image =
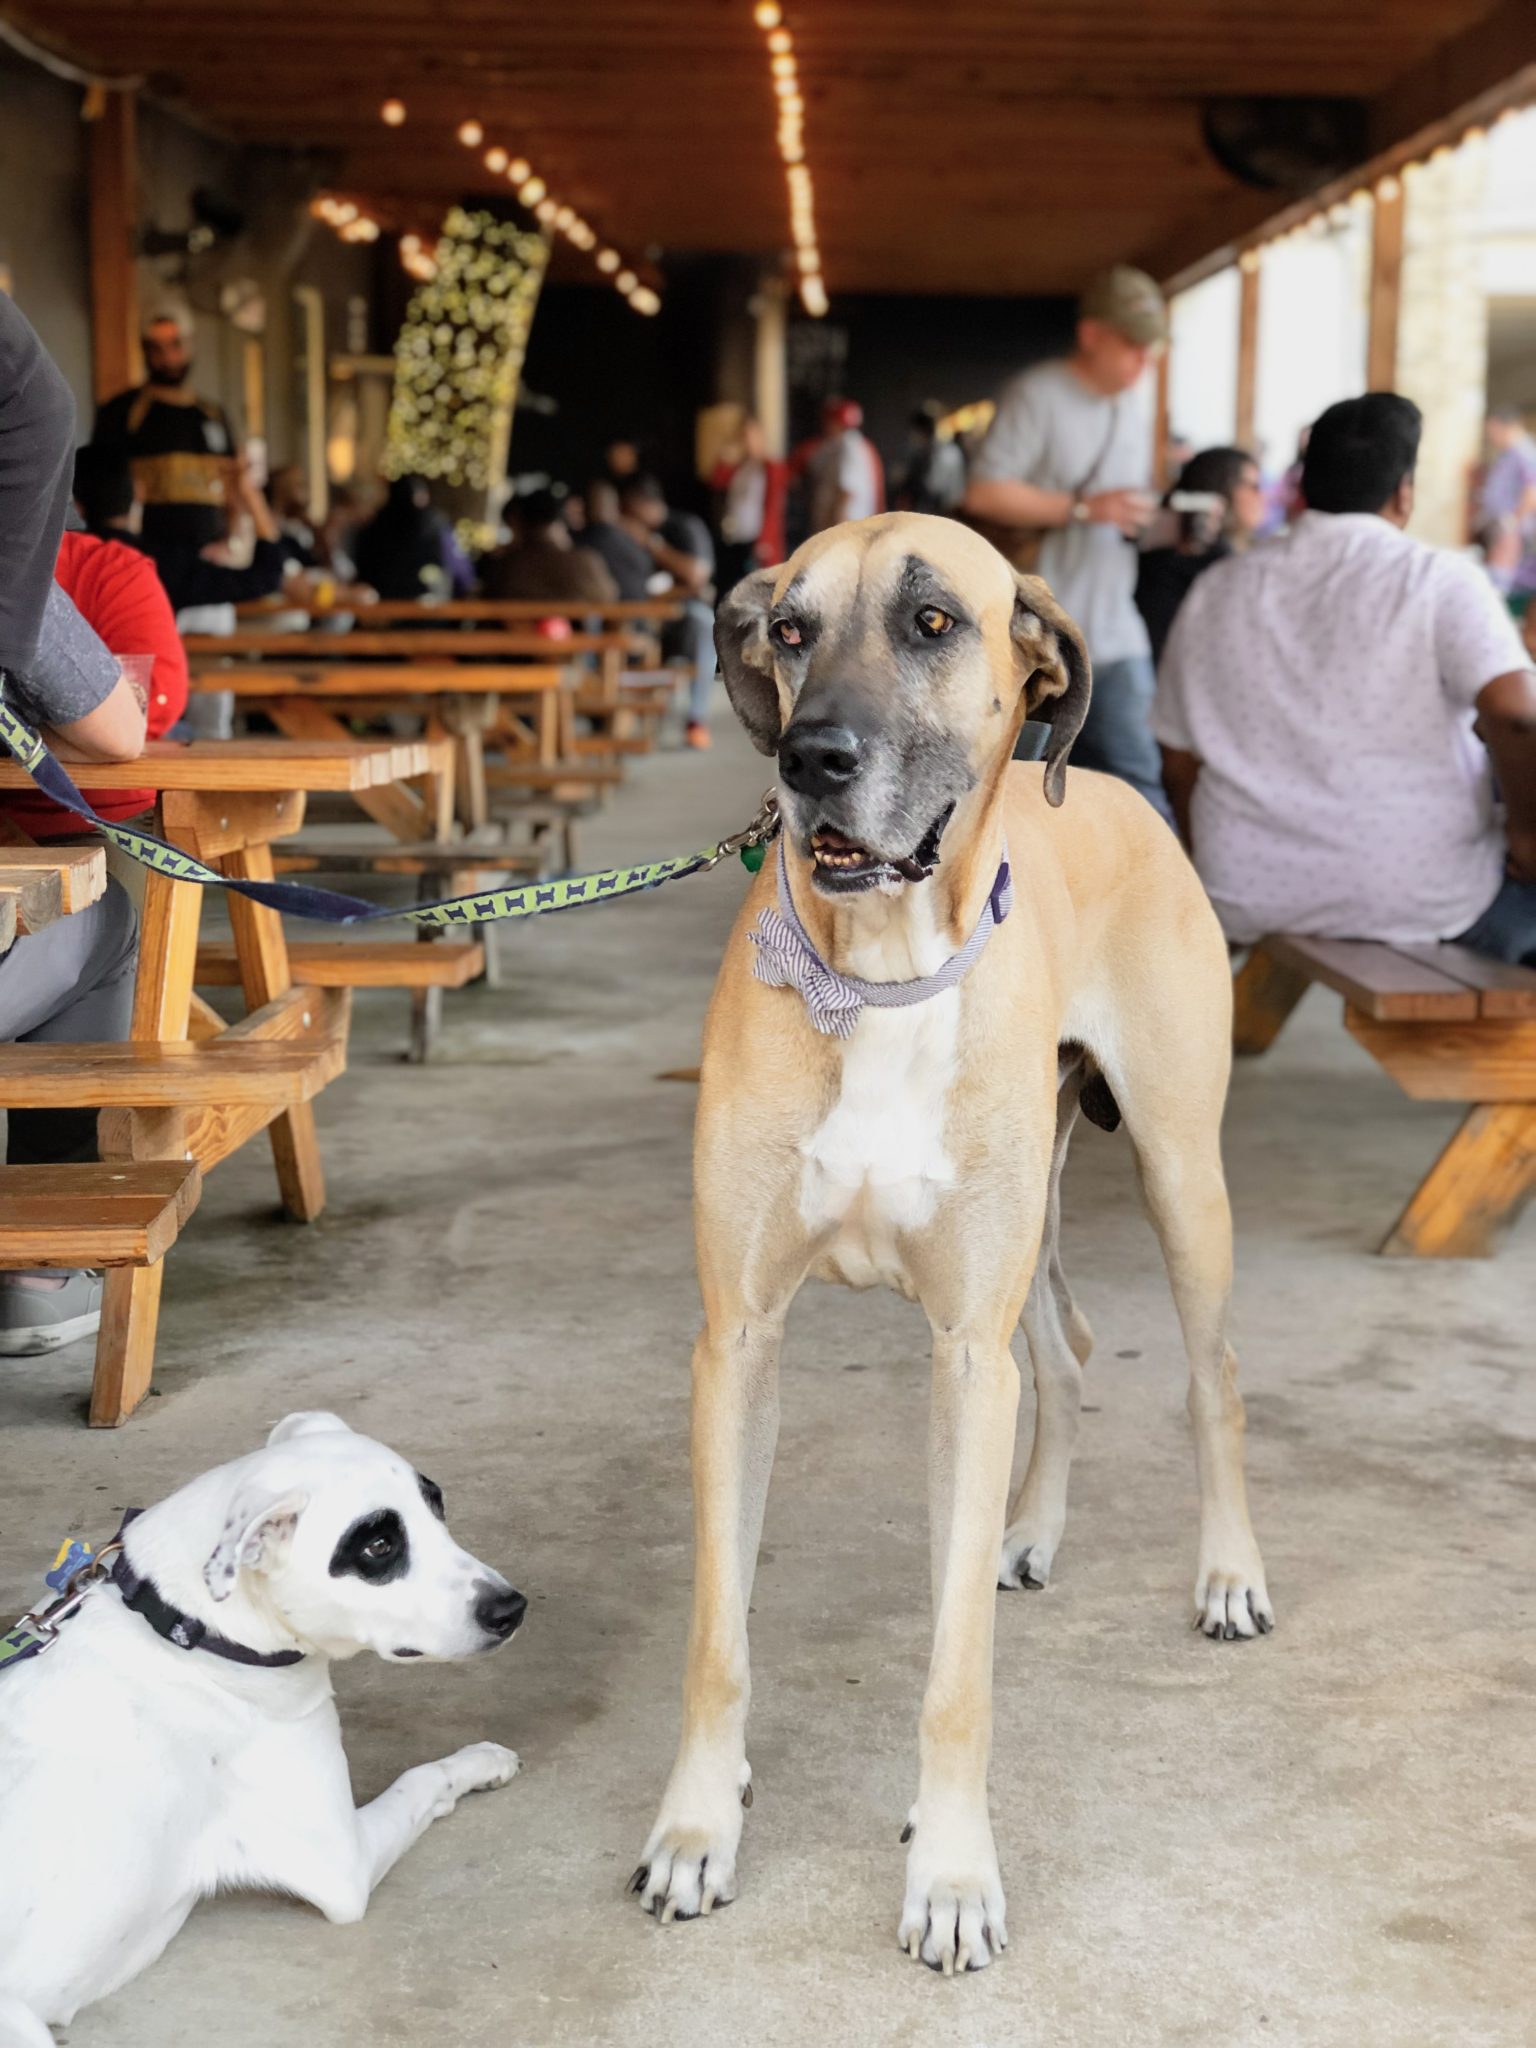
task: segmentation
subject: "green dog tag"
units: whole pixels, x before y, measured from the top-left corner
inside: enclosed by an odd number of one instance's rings
[[[740,849],[740,858],[743,865],[748,871],[755,874],[763,865],[767,848],[762,844],[745,846]]]

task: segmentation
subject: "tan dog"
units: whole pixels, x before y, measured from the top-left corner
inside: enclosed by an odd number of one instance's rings
[[[936,1630],[920,1725],[920,1772],[898,1940],[910,1954],[946,1971],[985,1966],[1006,1943],[1005,1907],[987,1802],[995,1586],[1044,1583],[1061,1535],[1089,1333],[1063,1281],[1056,1245],[1058,1177],[1080,1098],[1100,1122],[1123,1110],[1186,1338],[1201,1502],[1195,1621],[1210,1637],[1251,1637],[1273,1621],[1242,1478],[1243,1413],[1226,1328],[1233,1250],[1218,1136],[1229,1066],[1232,979],[1219,926],[1174,836],[1143,799],[1117,780],[1064,768],[1089,699],[1083,642],[1037,578],[1020,577],[977,535],[949,520],[905,514],[835,528],[737,588],[722,607],[717,636],[730,697],[759,749],[779,756],[785,873],[795,914],[819,959],[842,976],[892,984],[934,975],[982,923],[1007,849],[1017,900],[956,984],[905,1007],[867,1007],[840,1026],[813,1012],[814,986],[755,977],[774,944],[753,933],[779,886],[770,858],[732,934],[706,1024],[696,1143],[697,1243],[706,1322],[694,1352],[692,1450],[697,1558],[680,1750],[634,1887],[661,1919],[687,1918],[732,1899],[747,1786],[748,1608],[776,1434],[778,1350],[787,1308],[807,1275],[895,1287],[922,1302],[934,1335],[929,1501]],[[1025,1479],[1004,1525],[1019,1385],[1009,1339],[1021,1315],[1034,1367],[1038,1418]],[[1045,766],[1011,760],[1022,721],[1033,713],[1052,724]]]

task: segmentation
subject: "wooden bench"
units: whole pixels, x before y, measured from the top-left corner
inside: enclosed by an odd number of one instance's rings
[[[0,1166],[0,1268],[20,1271],[46,1266],[115,1268],[156,1264],[169,1249],[201,1197],[201,1172],[195,1161],[168,1161]]]
[[[1379,1248],[1388,1256],[1489,1257],[1536,1187],[1536,971],[1510,966],[1453,944],[1395,945],[1274,935],[1255,945],[1235,981],[1234,1049],[1241,1055],[1256,1055],[1268,1049],[1309,984],[1318,981],[1343,995],[1345,1027],[1413,1100],[1468,1102],[1469,1112]]]
[[[294,983],[279,913],[243,898],[228,899],[247,1014],[231,1026],[194,994],[193,982],[203,895],[201,885],[146,874],[130,1040],[108,1046],[22,1045],[0,1047],[0,1107],[97,1107],[102,1163],[192,1162],[207,1170],[263,1130],[269,1133],[283,1206],[296,1220],[311,1221],[325,1205],[324,1179],[313,1112],[313,1099],[344,1069],[350,992]],[[230,875],[257,881],[273,878],[272,841],[299,829],[309,793],[367,791],[425,771],[430,755],[421,743],[243,741],[152,744],[133,762],[91,764],[92,786],[156,790],[158,836]],[[123,1422],[149,1390],[163,1270],[158,1261],[108,1268],[90,1411],[93,1425]],[[19,763],[2,759],[0,789],[31,787]]]

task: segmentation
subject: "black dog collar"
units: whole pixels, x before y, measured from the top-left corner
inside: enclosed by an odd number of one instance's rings
[[[306,1653],[295,1649],[263,1653],[227,1638],[165,1600],[152,1581],[136,1573],[127,1558],[126,1551],[118,1549],[108,1579],[118,1590],[125,1606],[145,1619],[149,1626],[165,1640],[184,1650],[198,1650],[243,1665],[262,1668],[286,1667],[304,1661]],[[142,1510],[128,1510],[116,1538],[119,1544],[125,1531]]]

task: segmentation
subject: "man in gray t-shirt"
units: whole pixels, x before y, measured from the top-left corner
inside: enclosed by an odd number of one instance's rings
[[[1026,370],[1002,391],[992,425],[973,462],[963,509],[985,523],[1042,533],[1037,569],[1084,632],[1093,662],[1093,699],[1073,760],[1121,776],[1168,816],[1149,720],[1154,681],[1148,636],[1134,601],[1138,538],[1153,516],[1150,419],[1139,386],[1151,357],[1167,338],[1166,308],[1154,280],[1127,266],[1117,266],[1095,281],[1081,300],[1074,353]]]

